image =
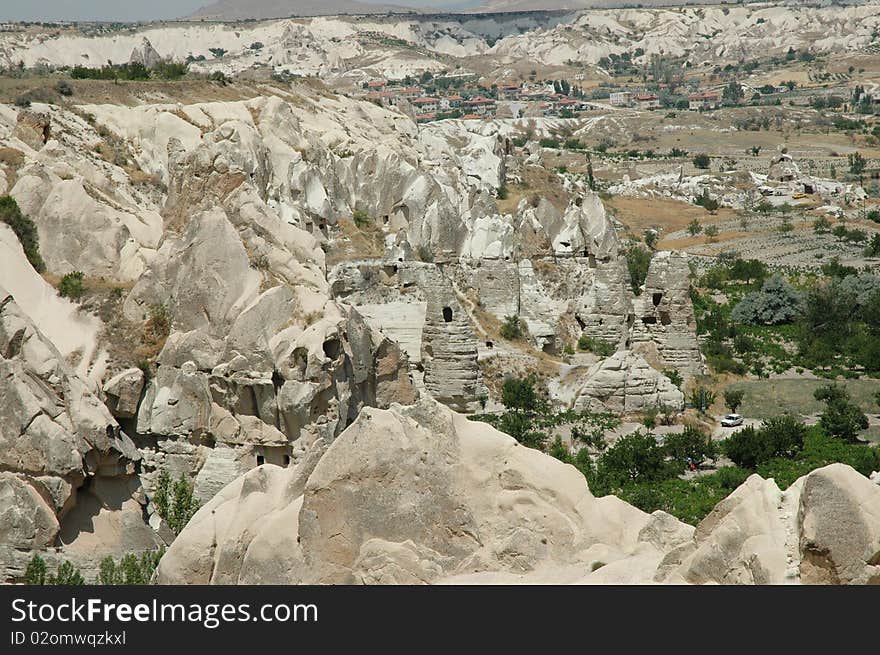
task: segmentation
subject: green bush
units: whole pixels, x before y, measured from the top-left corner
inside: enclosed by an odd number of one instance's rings
[[[683,378],[680,372],[674,369],[663,369],[662,374],[668,378],[676,387],[680,389],[683,383]]]
[[[509,316],[505,316],[504,322],[500,329],[500,335],[505,339],[512,341],[522,339],[524,330],[521,319],[516,315],[511,315]]]
[[[860,473],[867,476],[873,471],[880,470],[880,449],[863,444],[852,444],[827,435],[816,425],[807,430],[802,449],[796,458],[781,457],[769,459],[757,467],[757,473],[765,478],[773,478],[782,489],[786,488],[797,479],[813,470],[838,462],[851,466]]]
[[[10,195],[0,196],[0,220],[8,225],[15,234],[19,241],[29,262],[36,271],[40,273],[45,272],[46,266],[39,252],[39,243],[37,229],[32,220],[22,214],[16,201]]]
[[[74,271],[63,276],[59,284],[58,289],[59,295],[73,299],[77,299],[83,296],[86,290],[83,282],[84,278],[84,274],[79,271]]]
[[[705,153],[698,153],[693,159],[693,164],[696,168],[706,170],[704,169],[709,169],[711,162],[709,155]]]
[[[355,225],[358,229],[364,229],[369,227],[373,223],[372,219],[368,213],[360,209],[355,209],[352,214],[352,218]]]
[[[807,430],[806,426],[792,417],[786,415],[766,420],[759,429],[749,426],[738,431],[724,441],[722,450],[737,466],[753,470],[759,465],[777,457],[793,458],[798,454],[803,445]]]
[[[616,351],[616,347],[613,343],[585,335],[583,335],[579,338],[577,346],[579,350],[592,353],[604,357],[608,357]]]
[[[710,390],[698,385],[691,391],[690,398],[691,406],[701,413],[705,413],[714,402],[716,398],[716,394]]]

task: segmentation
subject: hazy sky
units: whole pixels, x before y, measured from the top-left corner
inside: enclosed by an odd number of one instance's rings
[[[190,14],[200,7],[211,4],[215,0],[0,0],[0,21],[70,21],[74,20],[85,21],[103,20],[108,21],[135,21],[177,18]],[[463,0],[372,0],[374,4],[384,2],[405,6],[420,6],[465,5],[474,3]],[[371,0],[360,0],[367,3]]]
[[[202,5],[210,4],[210,0],[0,0],[0,20],[54,21],[59,20],[81,20],[86,21],[97,20],[124,21],[175,18],[191,13]]]

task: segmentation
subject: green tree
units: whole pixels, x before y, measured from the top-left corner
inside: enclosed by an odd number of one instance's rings
[[[742,88],[742,86],[735,80],[728,83],[724,88],[722,94],[722,98],[725,104],[733,106],[740,104],[742,102],[744,95]]]
[[[744,397],[744,390],[739,390],[731,388],[726,388],[723,393],[725,404],[731,412],[735,413],[740,405],[741,405]]]
[[[701,233],[703,229],[699,221],[695,218],[687,225],[686,230],[691,236],[695,236]]]
[[[45,264],[39,252],[39,241],[36,227],[32,220],[22,214],[16,201],[10,195],[0,196],[0,220],[8,225],[16,235],[24,251],[26,257],[35,270],[40,273],[46,270]]]
[[[537,411],[541,408],[541,401],[535,389],[535,380],[532,376],[522,379],[510,377],[504,380],[502,387],[502,395],[501,402],[505,407],[518,413],[533,413]]]
[[[849,166],[849,172],[852,174],[857,176],[863,174],[867,166],[867,160],[858,152],[847,154]]]
[[[637,245],[629,248],[626,255],[627,265],[630,277],[631,287],[635,295],[639,295],[641,291],[641,287],[646,279],[652,256],[651,252]]]
[[[612,489],[634,481],[658,480],[668,476],[668,471],[664,450],[659,446],[653,436],[640,432],[635,432],[620,439],[599,458],[597,465],[597,475],[603,487]]]
[[[710,437],[694,426],[689,425],[679,434],[666,434],[663,449],[666,455],[678,466],[678,470],[684,470],[689,460],[698,466],[708,459],[713,459],[717,457],[717,449]]]
[[[49,584],[61,586],[78,586],[86,584],[79,570],[72,565],[69,561],[65,560],[58,569],[55,575],[49,577]]]
[[[815,389],[814,398],[825,403],[826,407],[820,417],[819,424],[827,435],[849,441],[856,441],[860,431],[868,428],[868,418],[856,404],[852,402],[845,387],[834,384]]]
[[[738,431],[724,441],[722,448],[725,454],[738,466],[753,470],[758,466],[774,458],[781,457],[791,458],[797,455],[802,449],[807,432],[806,426],[792,417],[786,415],[765,421],[759,429],[749,426]]]
[[[716,398],[716,394],[710,390],[702,386],[697,386],[691,391],[690,398],[691,405],[701,413],[705,413],[714,402]]]
[[[34,554],[27,566],[25,572],[25,584],[30,585],[45,585],[47,580],[47,570],[46,563],[40,555]]]
[[[100,561],[97,583],[103,585],[119,585],[123,584],[124,579],[112,556],[109,555]]]
[[[199,505],[193,496],[193,486],[182,473],[176,483],[172,481],[167,471],[163,470],[159,475],[152,500],[159,514],[166,522],[175,534],[179,534],[198,509]]]
[[[774,325],[792,322],[801,315],[804,305],[804,295],[792,288],[781,275],[775,274],[764,282],[760,291],[749,293],[734,307],[730,315],[732,320],[739,323],[746,323],[768,325]]]

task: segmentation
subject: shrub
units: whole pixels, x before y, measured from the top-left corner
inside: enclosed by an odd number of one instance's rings
[[[817,425],[806,430],[802,449],[797,455],[796,459],[781,457],[772,458],[757,466],[757,473],[766,478],[772,477],[781,488],[786,488],[797,479],[815,469],[837,462],[847,464],[863,475],[869,475],[873,471],[880,470],[880,448],[875,448],[862,444],[851,444],[825,434]]]
[[[45,264],[39,252],[39,243],[37,229],[32,220],[22,214],[16,201],[10,195],[0,196],[0,220],[8,225],[16,235],[24,251],[25,255],[36,272],[43,273],[46,269]]]
[[[604,357],[608,357],[616,351],[616,347],[613,343],[597,338],[591,337],[583,334],[578,341],[578,348],[582,351],[589,352]]]
[[[828,234],[831,230],[831,223],[827,217],[822,216],[816,219],[813,223],[813,229],[816,234]]]
[[[522,338],[523,334],[523,327],[521,319],[516,315],[505,316],[504,322],[500,329],[500,334],[504,339],[511,340],[518,340]]]
[[[711,161],[709,155],[705,153],[700,153],[695,156],[692,161],[694,166],[699,169],[709,169]]]
[[[695,236],[701,233],[703,229],[701,223],[696,219],[694,219],[687,225],[686,230],[691,236]]]
[[[56,92],[63,96],[68,97],[73,95],[73,88],[71,84],[65,80],[59,80],[55,86]]]
[[[58,289],[59,295],[73,299],[77,299],[83,296],[86,290],[85,286],[83,282],[84,278],[84,274],[80,271],[74,271],[63,276],[59,284]]]
[[[535,381],[532,377],[522,379],[512,378],[505,379],[502,385],[502,404],[507,408],[519,412],[534,412],[539,408],[540,402],[534,386]]]
[[[683,378],[680,372],[674,369],[663,369],[662,374],[668,378],[674,385],[680,389],[683,382]]]
[[[156,303],[149,306],[146,325],[147,332],[154,337],[158,339],[166,338],[170,334],[171,328],[171,318],[169,310],[165,304]]]
[[[164,80],[178,80],[186,75],[188,66],[186,63],[164,60],[159,62],[154,66],[153,71],[154,76]]]
[[[600,457],[597,463],[597,477],[600,481],[599,488],[613,489],[635,481],[659,480],[668,476],[669,471],[663,448],[659,446],[653,436],[640,432],[635,432],[620,439]]]
[[[365,229],[371,225],[373,221],[368,213],[360,209],[355,209],[352,215],[353,221],[355,225],[358,229]]]
[[[759,465],[777,457],[793,457],[802,449],[807,430],[804,424],[787,415],[766,420],[759,429],[749,426],[739,430],[723,442],[722,451],[738,466],[753,470]]]

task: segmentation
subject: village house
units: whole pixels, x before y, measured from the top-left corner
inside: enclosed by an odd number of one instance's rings
[[[498,88],[498,94],[499,98],[507,100],[519,100],[522,88],[518,85],[503,85]]]
[[[721,105],[721,96],[718,92],[705,92],[693,94],[688,96],[689,109],[695,111],[715,109],[719,108]]]
[[[447,97],[446,100],[450,108],[456,108],[460,107],[464,99],[461,95],[453,95]]]
[[[422,94],[422,89],[418,86],[411,86],[407,87],[404,87],[396,91],[396,95],[400,98],[410,100],[420,97]]]
[[[628,91],[622,91],[620,92],[612,92],[609,97],[609,101],[612,106],[619,107],[627,107],[632,105],[632,93]]]
[[[644,93],[642,94],[638,94],[634,96],[634,100],[637,107],[641,109],[652,109],[661,107],[659,98],[656,94],[650,93]]]
[[[548,115],[557,115],[566,110],[573,112],[582,108],[582,103],[574,98],[560,94],[553,94],[547,102],[542,103],[543,112]]]
[[[481,96],[472,99],[463,101],[462,105],[468,113],[483,115],[495,112],[495,100]]]
[[[414,99],[411,103],[415,110],[416,114],[436,113],[440,108],[440,99],[435,97],[421,97]]]
[[[377,80],[372,80],[367,83],[367,89],[374,92],[380,92],[385,90],[389,82],[385,79],[375,79]]]

